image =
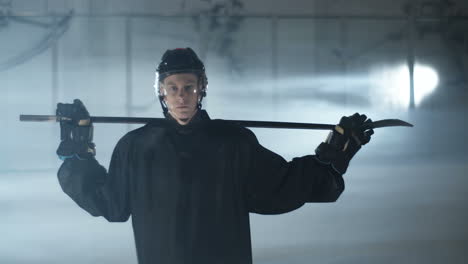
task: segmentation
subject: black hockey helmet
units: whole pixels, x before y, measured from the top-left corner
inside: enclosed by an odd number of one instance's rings
[[[194,73],[198,78],[201,88],[200,94],[201,96],[197,107],[201,108],[201,104],[202,98],[206,96],[207,85],[208,83],[203,62],[201,61],[197,55],[191,48],[187,47],[188,48],[179,48],[168,50],[164,53],[158,66],[156,70],[155,82],[154,87],[161,103],[165,115],[168,110],[166,105],[163,100],[164,96],[161,92],[159,88],[159,84],[163,82],[165,78],[173,74],[180,73]]]

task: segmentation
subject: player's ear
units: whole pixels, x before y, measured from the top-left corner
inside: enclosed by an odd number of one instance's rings
[[[160,96],[163,96],[165,99],[166,93],[166,91],[163,83],[161,82],[159,82],[159,91],[158,91]]]

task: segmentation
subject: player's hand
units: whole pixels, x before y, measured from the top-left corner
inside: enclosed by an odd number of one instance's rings
[[[351,116],[343,116],[339,123],[329,135],[324,143],[321,143],[316,150],[316,156],[319,161],[323,163],[330,164],[334,170],[341,174],[345,174],[350,161],[353,157],[361,148],[361,146],[366,144],[370,141],[371,137],[374,132],[368,125],[373,121],[365,116],[358,113],[356,113]]]
[[[57,150],[58,156],[62,159],[70,158],[74,156],[88,158],[95,155],[95,150],[93,142],[92,144],[93,134],[93,127],[89,113],[83,103],[79,99],[75,99],[72,104],[64,103],[58,103],[57,106],[56,115],[60,117],[61,138],[61,142]]]
[[[72,104],[64,103],[58,103],[57,106],[56,115],[63,118],[61,122],[76,126],[87,126],[91,124],[90,115],[83,103],[79,99],[75,99]]]
[[[335,127],[334,132],[340,134],[344,136],[343,140],[337,147],[343,151],[347,151],[348,147],[361,148],[359,147],[366,144],[370,141],[371,137],[374,133],[373,129],[366,125],[372,122],[372,120],[368,119],[366,115],[362,115],[356,112],[354,115],[346,117],[346,116],[342,117],[338,125]]]

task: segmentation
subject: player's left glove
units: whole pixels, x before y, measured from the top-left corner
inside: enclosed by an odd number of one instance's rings
[[[316,158],[319,162],[331,165],[334,170],[340,174],[344,174],[346,171],[350,161],[356,153],[360,150],[361,146],[366,144],[369,142],[374,131],[366,125],[372,122],[372,119],[367,119],[366,115],[361,115],[358,113],[348,117],[342,117],[338,125],[336,125],[334,129],[328,136],[325,142],[320,144],[315,151],[316,153]]]

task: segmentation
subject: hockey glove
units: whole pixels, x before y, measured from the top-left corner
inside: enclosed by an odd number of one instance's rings
[[[56,115],[62,117],[60,122],[61,134],[61,142],[57,150],[57,154],[61,160],[66,160],[64,159],[75,157],[79,159],[88,159],[95,156],[95,146],[92,142],[93,136],[93,126],[91,122],[90,116],[83,103],[79,99],[75,99],[73,104],[68,104],[58,103],[57,106]]]
[[[344,174],[346,171],[350,161],[356,153],[360,150],[361,146],[368,143],[374,131],[367,126],[365,126],[373,121],[364,115],[357,114],[347,117],[342,117],[338,125],[331,131],[326,140],[326,141],[320,144],[315,151],[317,160],[322,163],[331,165],[334,170],[340,174]]]

